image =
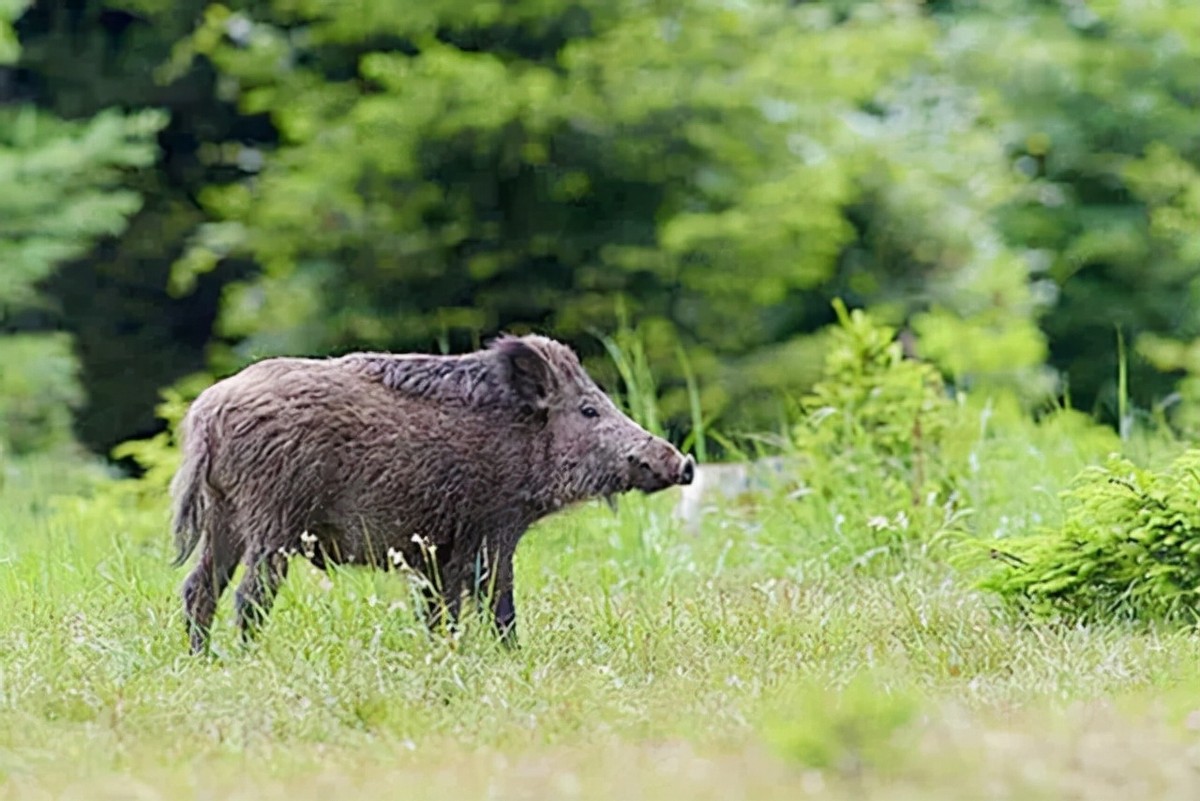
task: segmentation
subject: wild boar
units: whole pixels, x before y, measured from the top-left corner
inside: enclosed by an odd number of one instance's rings
[[[515,644],[513,558],[519,539],[534,522],[577,503],[635,490],[652,493],[693,480],[695,461],[623,414],[588,375],[569,346],[545,337],[501,335],[482,350],[460,355],[357,353],[327,359],[282,357],[264,359],[210,386],[195,399],[180,426],[183,460],[171,483],[177,567],[200,545],[200,556],[181,589],[191,652],[206,652],[217,603],[241,562],[247,569],[234,595],[238,626],[247,641],[266,617],[293,555],[302,554],[321,570],[332,564],[358,564],[386,570],[405,563],[426,577],[428,622],[457,621],[464,590],[480,603],[486,595],[496,630],[506,644]]]

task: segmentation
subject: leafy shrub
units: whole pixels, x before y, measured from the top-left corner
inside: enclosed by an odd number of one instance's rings
[[[860,551],[882,544],[898,533],[908,537],[913,516],[931,513],[944,519],[922,521],[936,527],[956,518],[954,483],[960,467],[945,449],[948,434],[958,423],[957,405],[949,396],[939,372],[928,363],[906,358],[894,329],[878,323],[860,309],[849,312],[841,301],[833,303],[840,323],[833,331],[822,377],[800,402],[804,417],[793,431],[793,443],[806,462],[804,481],[813,491],[813,501],[840,506],[843,514],[856,516],[864,538]]]
[[[935,448],[947,426],[951,405],[940,374],[930,364],[905,358],[894,329],[877,323],[859,308],[849,312],[839,299],[833,303],[839,320],[825,362],[823,377],[801,402],[807,416],[797,433],[798,441],[810,449],[839,454],[849,448],[863,450],[891,461],[909,474],[928,451]]]
[[[1067,506],[1062,526],[1015,539],[994,551],[1003,566],[989,573],[979,585],[1000,595],[1008,604],[1036,617],[1060,619],[1069,622],[1093,622],[1112,619],[1188,623],[1200,620],[1200,501],[1200,450],[1190,449],[1160,471],[1139,467],[1123,456],[1111,455],[1105,464],[1085,468],[1065,495]]]

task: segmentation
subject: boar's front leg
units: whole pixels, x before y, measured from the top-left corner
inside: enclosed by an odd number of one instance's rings
[[[503,644],[509,647],[517,646],[516,625],[516,615],[513,594],[513,558],[514,546],[502,540],[498,545],[489,542],[489,549],[493,554],[484,554],[486,561],[479,560],[487,566],[486,572],[476,576],[473,588],[477,602],[487,597],[489,604],[494,626]]]
[[[506,646],[513,647],[518,646],[516,630],[516,615],[511,584],[507,589],[494,595],[492,603],[494,624],[500,636],[501,640]]]
[[[448,588],[439,589],[426,583],[421,589],[426,608],[426,619],[428,627],[432,632],[444,628],[448,631],[453,631],[457,625],[459,618],[461,591],[461,584],[454,585],[455,592]]]
[[[427,627],[432,631],[443,630],[452,634],[458,624],[463,586],[461,567],[455,559],[439,562],[435,551],[424,554],[424,564],[421,572],[424,578],[421,587],[421,592],[425,606]]]

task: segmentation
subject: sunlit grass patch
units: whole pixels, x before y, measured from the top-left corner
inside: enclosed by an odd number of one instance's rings
[[[866,560],[837,555],[888,533],[869,485],[860,503],[837,514],[810,496],[767,492],[747,506],[711,509],[691,532],[673,515],[674,495],[624,497],[616,514],[596,503],[539,523],[518,549],[516,589],[521,648],[508,652],[491,637],[484,619],[467,616],[460,636],[451,638],[426,631],[404,576],[348,567],[324,573],[298,559],[257,642],[240,643],[227,593],[214,630],[215,659],[188,656],[178,592],[185,570],[173,570],[165,504],[58,477],[50,464],[16,469],[0,497],[0,797],[237,797],[305,799],[346,792],[357,797],[394,797],[398,787],[414,797],[717,798],[1024,798],[1067,794],[1190,797],[1200,786],[1194,755],[1200,737],[1191,688],[1200,687],[1200,640],[1188,629],[1035,623],[974,588],[977,556],[955,558],[968,541],[997,542],[1062,516],[1060,492],[1085,465],[1100,463],[1115,441],[1069,414],[1037,422],[973,401],[959,407],[961,437],[950,442],[969,469],[959,486],[965,514],[951,536],[936,537],[940,516],[912,512],[904,538]],[[1144,442],[1147,459],[1159,459],[1174,446]],[[828,477],[832,493],[856,477]]]

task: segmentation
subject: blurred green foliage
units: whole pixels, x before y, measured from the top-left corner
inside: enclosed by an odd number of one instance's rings
[[[83,442],[101,454],[128,437],[151,435],[160,427],[153,410],[160,389],[183,375],[205,367],[205,345],[209,339],[223,283],[250,267],[233,261],[204,279],[188,297],[175,299],[166,291],[170,266],[205,215],[193,197],[205,186],[238,178],[241,174],[205,163],[197,154],[209,142],[229,138],[272,139],[270,124],[242,115],[219,97],[213,72],[202,64],[168,84],[157,79],[157,68],[170,57],[172,43],[192,30],[204,0],[182,0],[173,3],[76,0],[70,3],[33,3],[17,24],[23,47],[15,70],[7,74],[0,68],[0,98],[10,94],[16,103],[35,103],[42,111],[67,120],[84,121],[110,108],[157,108],[168,115],[168,124],[157,132],[158,156],[151,168],[124,172],[120,183],[140,196],[140,206],[119,237],[108,237],[55,273],[44,285],[44,295],[54,302],[43,309],[41,323],[73,335],[87,404],[77,414],[76,431]]]
[[[948,83],[936,23],[911,4],[861,4],[845,15],[827,4],[797,9],[759,2],[735,11],[714,5],[528,2],[499,5],[436,3],[420,16],[386,2],[367,15],[344,4],[274,4],[255,13],[212,5],[197,32],[177,48],[177,68],[206,55],[236,87],[243,110],[268,113],[283,137],[276,159],[231,146],[224,157],[253,165],[254,179],[207,192],[202,199],[218,220],[200,230],[173,275],[179,290],[231,254],[248,254],[263,267],[259,276],[232,286],[219,326],[238,347],[218,363],[225,369],[270,352],[324,352],[359,347],[421,348],[441,336],[464,348],[498,327],[538,326],[582,342],[590,328],[612,329],[618,299],[627,298],[639,323],[658,331],[648,357],[661,376],[664,415],[677,421],[689,411],[676,351],[681,342],[692,355],[705,409],[718,414],[737,407],[734,423],[747,428],[773,422],[776,406],[763,390],[795,392],[813,380],[802,350],[785,347],[829,318],[804,298],[851,291],[860,302],[894,305],[893,317],[913,315],[930,336],[930,355],[963,376],[977,372],[1026,378],[1044,357],[1023,261],[986,228],[988,210],[1012,196],[1018,182],[966,93]],[[937,333],[949,327],[955,340],[987,338],[974,359],[941,344]],[[742,359],[773,345],[775,357],[765,371]],[[968,169],[979,179],[965,187],[959,179]]]
[[[21,454],[53,448],[71,442],[72,411],[84,398],[70,339],[55,331],[38,330],[39,309],[47,302],[41,286],[62,264],[87,252],[100,238],[120,235],[141,201],[137,193],[123,186],[127,171],[152,166],[158,154],[152,139],[167,121],[163,114],[148,109],[127,115],[108,110],[84,122],[69,122],[46,115],[27,103],[0,106],[0,276],[0,451]],[[0,4],[0,64],[13,62],[20,56],[10,22],[24,7],[25,3]]]
[[[88,406],[76,426],[101,451],[131,436],[153,433],[156,391],[201,368],[218,374],[273,353],[326,353],[362,348],[463,350],[502,329],[541,329],[574,342],[607,387],[636,397],[631,370],[654,377],[660,427],[681,442],[699,422],[727,432],[775,428],[819,378],[835,297],[915,336],[917,352],[958,388],[1017,390],[1027,407],[1062,392],[1079,408],[1115,416],[1118,328],[1134,347],[1127,383],[1132,402],[1144,408],[1167,398],[1190,367],[1166,352],[1200,338],[1195,299],[1200,240],[1192,222],[1200,208],[1200,79],[1195,68],[1200,8],[1190,2],[926,2],[692,3],[573,0],[343,4],[325,0],[246,0],[236,3],[84,0],[30,7],[0,39],[15,68],[0,71],[0,91],[82,126],[108,108],[167,110],[154,170],[127,171],[104,197],[116,205],[86,210],[102,243],[49,256],[54,265],[71,262],[40,289],[56,302],[41,317],[75,336]],[[622,326],[622,313],[639,336],[638,365],[614,364],[604,340]],[[118,237],[113,216],[135,195],[146,199]],[[1183,427],[1195,400],[1185,384],[1170,419]]]
[[[777,691],[771,711],[764,715],[763,731],[768,742],[780,755],[805,767],[831,771],[855,779],[870,771],[880,771],[889,776],[903,774],[914,761],[911,730],[918,719],[923,693],[910,682],[899,681],[876,670],[865,669],[852,677],[844,687],[833,687],[816,680],[796,682],[784,691]]]
[[[1086,3],[999,3],[957,25],[960,70],[966,79],[982,87],[1004,115],[999,119],[1016,170],[1028,178],[1018,201],[1007,205],[999,228],[1008,240],[1029,250],[1059,298],[1042,325],[1051,340],[1053,360],[1088,404],[1093,396],[1111,413],[1117,409],[1115,325],[1123,328],[1133,341],[1147,332],[1189,339],[1200,335],[1200,317],[1195,314],[1200,264],[1200,230],[1183,221],[1195,213],[1198,185],[1195,168],[1200,158],[1200,73],[1194,67],[1200,51],[1200,5],[1184,2],[1142,3],[1104,0]],[[1132,392],[1138,404],[1147,405],[1170,392],[1171,378],[1155,371],[1153,364],[1140,359],[1130,363]]]

